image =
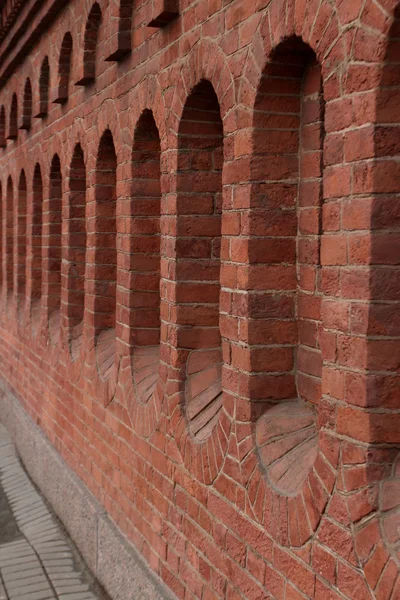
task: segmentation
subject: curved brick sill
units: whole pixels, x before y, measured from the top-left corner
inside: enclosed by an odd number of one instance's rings
[[[116,337],[116,333],[114,328],[111,328],[104,331],[99,335],[96,347],[96,358],[98,370],[101,377],[104,381],[108,378],[115,363]]]
[[[387,549],[398,562],[400,565],[400,456],[394,467],[394,473],[393,477],[382,484],[380,492],[381,520],[381,525],[382,533]]]
[[[258,421],[256,427],[256,445],[259,459],[273,488],[284,495],[294,495],[300,490],[316,459],[318,451],[318,444],[315,413],[310,406],[299,400],[286,402],[272,406]]]
[[[222,405],[222,356],[220,350],[211,349],[213,350],[202,350],[192,352],[189,356],[187,364],[186,397],[186,415],[189,425],[190,433],[199,441],[204,441],[210,436],[217,423]]]
[[[49,318],[49,333],[51,341],[54,345],[58,343],[60,338],[60,322],[61,318],[60,311],[56,310],[56,311],[52,312]]]
[[[153,395],[155,391],[158,379],[160,353],[159,346],[150,347],[135,348],[133,354],[132,361],[134,384],[137,400],[143,404],[147,404]]]
[[[79,357],[82,345],[83,337],[83,321],[71,329],[69,341],[69,348],[70,354],[72,361],[76,361]]]
[[[20,294],[17,298],[17,319],[21,325],[25,317],[26,305],[26,299],[24,295]]]
[[[35,335],[36,334],[40,326],[41,314],[41,299],[37,299],[32,301],[31,308],[31,317],[32,331]]]

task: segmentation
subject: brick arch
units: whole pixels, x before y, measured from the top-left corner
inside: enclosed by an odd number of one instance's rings
[[[244,239],[231,246],[231,260],[240,262],[244,247],[248,256],[244,279],[245,313],[250,320],[245,342],[232,342],[232,366],[242,370],[242,397],[248,399],[247,409],[243,406],[238,422],[239,439],[243,448],[241,462],[242,475],[253,515],[281,545],[297,547],[305,544],[316,531],[337,477],[337,455],[331,450],[336,444],[334,437],[317,422],[321,399],[322,358],[320,340],[322,328],[321,303],[322,299],[320,250],[322,230],[324,116],[325,110],[322,69],[313,50],[299,36],[285,36],[270,55],[263,71],[254,103],[252,129],[252,153],[249,164],[249,178],[255,182],[247,188],[249,207]]]
[[[27,77],[25,81],[23,96],[21,115],[19,129],[26,130],[28,131],[31,127],[32,120],[33,102],[33,97],[32,86],[30,77]]]
[[[73,65],[73,83],[76,85],[87,85],[80,81],[85,77],[84,58],[84,47],[86,28],[90,13],[95,3],[100,7],[101,17],[101,22],[98,32],[98,36],[102,37],[104,43],[106,43],[105,36],[109,10],[109,0],[85,0],[81,5],[82,16],[77,23],[72,11],[71,17],[68,23],[68,30],[71,31],[75,47]],[[98,57],[96,57],[96,62],[98,61]],[[96,72],[98,67],[96,64]]]
[[[316,12],[314,0],[272,0],[267,8],[253,37],[243,71],[243,78],[239,92],[239,103],[251,110],[254,104],[259,84],[266,62],[279,44],[288,38],[295,36],[300,37],[314,51],[318,61],[321,65],[325,99],[336,99],[340,96],[341,68],[348,57],[346,47],[343,38],[340,34],[341,29],[335,5],[331,0],[321,0]]]
[[[35,118],[43,118],[47,116],[49,108],[49,101],[50,79],[50,64],[48,54],[43,59],[41,64],[39,77],[37,85],[38,85],[38,92],[37,99],[38,97],[35,113]]]
[[[12,140],[16,140],[18,136],[18,102],[17,95],[15,92],[12,96],[10,108],[8,132],[7,139]]]
[[[4,211],[5,201],[3,193],[4,187],[4,183],[0,180],[0,266],[1,264],[0,273],[0,282],[1,290],[2,294],[4,290],[4,274],[3,270],[4,250],[3,246],[4,236],[3,226],[4,216]]]
[[[61,133],[51,137],[45,149],[41,148],[40,153],[46,158],[38,161],[41,167],[42,183],[41,247],[42,293],[41,300],[42,312],[40,326],[40,334],[36,339],[36,343],[40,344],[50,365],[56,365],[60,358],[60,354],[63,349],[61,288],[62,276],[61,270],[62,260],[62,212],[64,189],[64,183],[66,175],[65,162],[65,151]],[[28,194],[28,227],[32,225],[30,218],[30,204],[34,196],[32,188]]]
[[[156,76],[149,75],[139,84],[132,89],[129,94],[129,106],[132,107],[129,113],[129,132],[134,132],[138,121],[144,110],[151,110],[160,138],[161,152],[166,152],[169,148],[168,132],[169,126],[168,120],[169,116],[169,111],[166,106],[164,92]],[[133,145],[133,134],[131,142]]]
[[[58,343],[60,336],[61,300],[61,252],[62,248],[61,237],[62,220],[63,170],[59,154],[55,153],[51,160],[49,173],[48,196],[44,205],[44,210],[46,217],[44,223],[43,239],[44,257],[44,270],[45,290],[46,296],[45,301],[50,339],[54,346]]]
[[[95,266],[95,223],[98,213],[98,206],[95,195],[98,151],[103,131],[109,130],[112,136],[116,157],[116,210],[118,215],[121,208],[121,200],[124,196],[124,170],[130,161],[131,137],[129,130],[121,128],[119,117],[113,102],[109,101],[102,105],[100,110],[93,117],[97,125],[91,132],[92,136],[84,135],[87,158],[86,166],[87,180],[87,237],[88,251],[87,258],[88,266],[87,307],[89,311],[96,312],[95,305],[93,282],[91,274]],[[123,342],[123,325],[120,320],[119,314],[121,301],[120,290],[122,284],[118,278],[116,295],[115,359],[114,366],[111,370],[109,375],[105,380],[98,372],[94,341],[97,335],[92,323],[85,322],[84,351],[86,353],[85,372],[90,380],[89,386],[92,386],[93,392],[106,407],[113,400],[116,390],[121,356],[126,346]],[[120,278],[120,271],[118,267],[115,274]],[[117,227],[123,223],[117,219]]]
[[[6,142],[6,114],[4,105],[2,105],[0,109],[0,146],[1,148],[5,148],[7,143]]]
[[[15,185],[14,195],[15,197],[15,234],[14,267],[15,304],[18,332],[22,338],[31,343],[33,338],[41,324],[41,301],[36,308],[39,317],[35,324],[34,330],[32,333],[31,324],[31,282],[29,281],[31,270],[31,260],[32,206],[33,182],[34,168],[36,163],[34,158],[31,163],[24,164],[20,170],[16,172],[13,178]],[[21,184],[22,170],[25,176],[26,188]],[[34,343],[38,343],[35,338]],[[21,265],[23,260],[24,266]]]
[[[117,254],[117,159],[111,130],[107,129],[102,132],[98,148],[96,163],[95,190],[96,214],[94,228],[95,235],[94,254],[94,279],[97,284],[94,291],[95,297],[95,329],[97,365],[101,377],[106,381],[115,363],[116,351],[116,318]]]
[[[176,271],[177,290],[174,300],[176,317],[172,326],[174,331],[170,351],[171,370],[177,379],[171,389],[175,391],[169,403],[171,434],[175,439],[186,467],[199,480],[209,484],[215,480],[222,466],[227,449],[232,424],[230,398],[224,391],[225,372],[222,357],[222,341],[219,328],[220,258],[221,230],[224,218],[222,214],[222,191],[224,153],[226,149],[226,135],[231,131],[235,94],[232,75],[224,53],[208,39],[195,46],[182,70],[171,112],[179,118],[173,124],[177,149],[176,162],[172,168],[176,169],[176,198],[173,211],[178,239],[174,253],[169,249],[169,261]],[[203,147],[196,152],[190,141],[191,127],[200,138],[205,129],[211,141],[209,146],[205,136]],[[199,283],[191,285],[185,273],[192,264],[200,270]],[[199,203],[189,203],[190,189],[199,196]],[[198,243],[190,243],[191,236],[200,237]],[[198,302],[198,307],[193,309],[192,304]],[[191,164],[194,174],[188,172]]]
[[[155,390],[147,402],[139,401],[136,384],[136,366],[129,349],[125,356],[121,356],[120,371],[120,382],[123,387],[122,392],[124,402],[128,409],[132,426],[137,434],[144,437],[150,436],[154,431],[159,423],[162,412],[162,404],[165,392],[164,390],[168,365],[167,324],[161,319],[159,347],[158,376]],[[159,165],[159,179],[160,187],[158,191],[160,202],[158,209],[160,232],[165,227],[165,217],[168,213],[165,197],[168,192],[166,185],[168,181],[166,173],[167,167],[167,156],[168,146],[166,112],[163,94],[160,85],[155,77],[148,77],[132,91],[129,100],[129,105],[135,108],[130,112],[129,130],[133,132],[132,141],[132,150],[138,149],[137,134],[135,143],[135,133],[144,114],[154,120],[153,133],[157,132],[160,155],[158,159]],[[140,189],[145,190],[144,186],[136,187],[134,173],[127,183],[126,193],[128,210],[126,215],[130,224],[128,230],[133,227],[137,210],[134,204],[140,193]],[[131,299],[130,306],[135,304],[135,292],[129,284],[126,292]],[[165,290],[161,284],[160,291],[160,315],[163,311]],[[160,271],[164,269],[167,260],[166,256],[160,255]],[[127,243],[129,248],[135,243],[132,235],[129,234]],[[132,161],[134,154],[129,155],[129,169],[132,170]],[[134,305],[130,310],[133,318],[135,311]],[[135,261],[135,254],[131,254],[131,260]]]
[[[29,205],[29,230],[28,253],[29,292],[29,304],[31,331],[36,333],[40,325],[41,315],[42,291],[43,276],[42,267],[42,240],[43,218],[43,200],[44,194],[43,187],[43,169],[37,161],[31,175],[32,179],[31,186],[31,197]]]
[[[218,100],[225,133],[231,132],[234,128],[231,122],[236,96],[233,76],[226,56],[219,46],[209,39],[203,39],[194,46],[186,58],[185,64],[181,69],[180,76],[177,82],[168,121],[169,129],[177,135],[180,122],[186,101],[191,90],[202,80],[208,80],[212,85]]]
[[[131,37],[132,39],[132,23],[134,0],[111,0],[109,9],[110,11],[110,16],[107,23],[106,36],[106,47],[105,56],[107,61],[118,61],[131,52],[132,48]]]
[[[63,37],[60,49],[58,63],[58,79],[56,93],[52,100],[53,103],[61,104],[65,104],[68,100],[71,81],[72,62],[74,46],[73,45],[73,38],[71,32],[67,31]]]
[[[14,184],[12,176],[8,175],[7,181],[5,203],[4,232],[3,236],[4,240],[4,254],[5,258],[4,265],[4,280],[6,284],[6,297],[7,303],[12,301],[14,289]]]
[[[111,132],[116,156],[116,215],[122,210],[121,201],[124,196],[124,170],[130,161],[131,137],[129,130],[121,128],[119,117],[113,102],[106,102],[95,116],[97,126],[91,138],[87,138],[86,148],[94,148],[91,153],[88,149],[87,166],[87,219],[88,269],[95,268],[94,254],[95,250],[95,232],[93,224],[97,218],[99,205],[96,201],[95,193],[98,151],[102,133],[107,130]],[[120,269],[116,268],[117,283],[116,287],[115,356],[114,366],[106,379],[100,376],[97,367],[97,360],[93,343],[96,337],[95,329],[87,324],[86,331],[86,368],[91,375],[94,392],[106,407],[115,396],[121,357],[124,353],[125,345],[123,341],[123,324],[120,319],[120,309],[121,301],[120,290],[122,286]],[[88,285],[88,300],[87,305],[89,310],[96,312],[94,293]],[[122,226],[122,222],[117,219],[116,227]],[[119,239],[119,230],[115,234]],[[118,258],[118,250],[115,257]]]
[[[84,33],[82,37],[82,46],[81,65],[76,85],[86,86],[94,81],[96,77],[96,63],[98,59],[98,41],[100,28],[105,16],[100,3],[98,2],[94,2],[91,7],[85,20],[83,20],[84,26]]]
[[[87,242],[87,204],[94,198],[90,194],[90,180],[89,168],[94,172],[95,164],[95,156],[91,163],[88,157],[90,143],[83,122],[77,122],[70,128],[68,137],[63,142],[63,157],[65,172],[65,202],[63,199],[63,224],[62,244],[66,251],[62,265],[61,316],[61,325],[63,353],[63,358],[66,362],[70,380],[75,382],[79,380],[85,361],[87,349],[93,347],[92,327],[86,330],[86,323],[85,310],[87,302],[87,293],[85,279],[86,260]],[[83,164],[77,159],[76,150],[78,146],[82,149],[84,160]],[[91,375],[97,374],[92,368]],[[74,238],[76,244],[71,243]],[[93,357],[89,362],[93,363]],[[82,184],[82,175],[84,180]]]
[[[27,263],[27,188],[27,177],[24,169],[21,169],[18,181],[17,197],[16,226],[16,280],[17,309],[19,319],[25,307],[26,295]]]
[[[100,140],[103,131],[109,129],[112,135],[117,157],[117,168],[121,169],[122,165],[130,162],[133,139],[130,120],[126,122],[122,122],[121,116],[117,111],[114,101],[108,99],[99,109],[92,114],[90,125],[97,124],[95,130],[91,131],[89,136],[81,126],[77,132],[76,141],[85,140],[85,144],[94,148],[96,151],[89,154],[87,158],[88,161],[87,166],[88,171],[92,172],[95,167],[97,154],[97,150]],[[122,177],[118,177],[118,183],[122,181]],[[119,193],[116,195],[123,195]]]
[[[86,198],[87,178],[84,152],[81,143],[77,142],[74,149],[70,163],[69,170],[68,199],[66,215],[68,226],[67,236],[68,260],[68,266],[66,276],[66,325],[65,329],[68,337],[67,344],[73,363],[78,359],[82,349],[85,301],[85,273],[87,238],[86,211]]]
[[[137,432],[139,429],[143,435],[149,434],[154,428],[159,416],[164,392],[162,379],[159,375],[161,368],[160,358],[161,324],[160,270],[161,264],[160,244],[161,240],[161,167],[160,163],[161,153],[160,136],[151,110],[145,109],[139,118],[135,128],[132,155],[132,176],[128,231],[130,232],[128,243],[130,251],[128,256],[129,262],[130,317],[128,322],[130,327],[130,345],[132,349],[132,391],[126,396],[130,400],[131,418]]]

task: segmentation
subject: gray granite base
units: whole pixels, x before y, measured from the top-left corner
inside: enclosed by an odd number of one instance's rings
[[[176,600],[173,594],[148,566],[136,549],[123,535],[107,515],[104,509],[59,455],[38,427],[26,413],[16,397],[0,382],[0,420],[6,428],[16,447],[23,464],[31,477],[48,501],[75,543],[89,568],[113,600]]]

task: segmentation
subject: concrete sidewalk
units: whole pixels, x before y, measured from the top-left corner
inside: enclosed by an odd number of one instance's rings
[[[108,597],[94,580],[65,531],[29,478],[16,455],[15,449],[4,427],[0,424],[0,600],[108,600]]]

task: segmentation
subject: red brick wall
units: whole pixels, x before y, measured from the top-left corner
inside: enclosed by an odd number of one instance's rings
[[[163,28],[149,28],[164,2],[134,1],[84,3],[73,0],[47,22],[36,16],[13,48],[0,41],[0,161],[2,274],[1,375],[52,443],[177,597],[187,600],[238,599],[396,600],[400,598],[400,41],[400,10],[396,0],[180,0],[179,15]]]

